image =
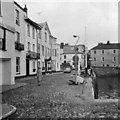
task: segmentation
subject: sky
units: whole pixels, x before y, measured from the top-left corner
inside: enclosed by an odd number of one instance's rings
[[[49,27],[52,35],[57,38],[57,43],[62,43],[60,42],[68,43],[71,45],[75,44],[78,38],[74,38],[73,35],[76,35],[80,37],[78,44],[84,44],[90,49],[95,46],[100,42],[106,43],[109,40],[112,44],[113,42],[117,43],[118,41],[118,1],[116,0],[83,0],[34,0],[14,0],[23,7],[26,3],[28,10],[28,17],[34,21],[38,23],[45,22],[47,21]]]

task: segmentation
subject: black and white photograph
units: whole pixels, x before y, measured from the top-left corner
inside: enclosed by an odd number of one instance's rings
[[[0,120],[35,119],[53,119],[51,120],[64,119],[120,119],[120,105],[119,101],[120,95],[120,22],[120,4],[119,0],[0,0]]]

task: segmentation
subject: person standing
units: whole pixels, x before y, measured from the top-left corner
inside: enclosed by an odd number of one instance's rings
[[[94,93],[94,98],[97,99],[98,99],[98,85],[95,72],[91,69],[91,74],[92,82]]]

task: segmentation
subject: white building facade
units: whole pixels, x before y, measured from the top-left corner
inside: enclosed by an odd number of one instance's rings
[[[85,67],[85,63],[84,56],[85,56],[84,51],[85,46],[83,45],[77,45],[78,50],[75,54],[75,46],[67,45],[65,45],[63,49],[63,53],[61,53],[61,64],[64,63],[69,63],[70,65],[70,67],[71,65],[74,70],[75,66],[75,61],[74,56],[77,56],[78,58],[78,63],[77,61],[78,69],[80,69],[80,65],[83,69]]]
[[[26,45],[25,49],[26,53],[26,75],[28,75],[26,76],[33,75],[37,74],[38,65],[38,63],[40,67],[41,63],[41,59],[40,61],[41,56],[40,58],[41,52],[41,29],[40,25],[39,25],[30,19],[28,18],[25,19],[26,23],[25,29],[26,31]]]
[[[14,53],[15,57],[15,77],[24,76],[26,75],[26,58],[25,43],[25,38],[26,40],[25,35],[25,20],[24,20],[26,16],[26,12],[25,11],[20,5],[15,2],[14,3],[14,16],[15,32],[15,55]]]
[[[56,53],[57,51],[56,55],[57,53],[56,57],[57,55],[56,62],[56,71],[61,71],[60,67],[61,63],[61,57],[60,52],[61,52],[60,48],[60,44],[57,44],[57,46]]]
[[[50,68],[50,63],[51,65],[50,60],[51,62],[50,49],[51,49],[50,38],[51,33],[49,28],[47,22],[42,23],[38,24],[42,27],[41,32],[42,45],[41,48],[42,46],[41,50],[42,50],[41,60],[42,66],[41,64],[42,70],[43,73],[47,73],[49,68]]]
[[[51,51],[51,68],[53,72],[56,72],[57,66],[57,45],[56,41],[57,43],[57,38],[56,38],[51,35],[50,37]]]
[[[4,0],[0,1],[0,85],[6,84],[5,85],[15,84],[15,78],[28,75],[36,75],[37,71],[37,67],[39,66],[42,68],[42,72],[48,72],[50,69],[54,71],[59,71],[60,67],[59,61],[60,62],[59,46],[56,42],[57,42],[55,37],[55,42],[52,38],[52,42],[50,41],[51,37],[52,36],[49,28],[47,22],[41,23],[39,24],[35,22],[28,18],[27,10],[26,5],[23,9],[17,2],[14,2],[14,0],[8,0],[8,2],[4,2],[2,1]],[[54,64],[52,67],[52,63]],[[53,63],[52,61],[53,58]]]
[[[10,0],[7,2],[0,1],[1,2],[0,5],[0,85],[8,85],[15,84],[14,75],[15,67],[14,63],[15,65],[15,58],[13,52],[14,54],[15,48],[14,42],[15,38],[15,34],[14,36],[15,32],[14,19],[14,8],[13,10],[14,6],[13,1]]]

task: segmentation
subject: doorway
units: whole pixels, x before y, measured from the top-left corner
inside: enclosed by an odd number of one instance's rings
[[[30,60],[26,59],[26,76],[29,76],[29,61]]]

